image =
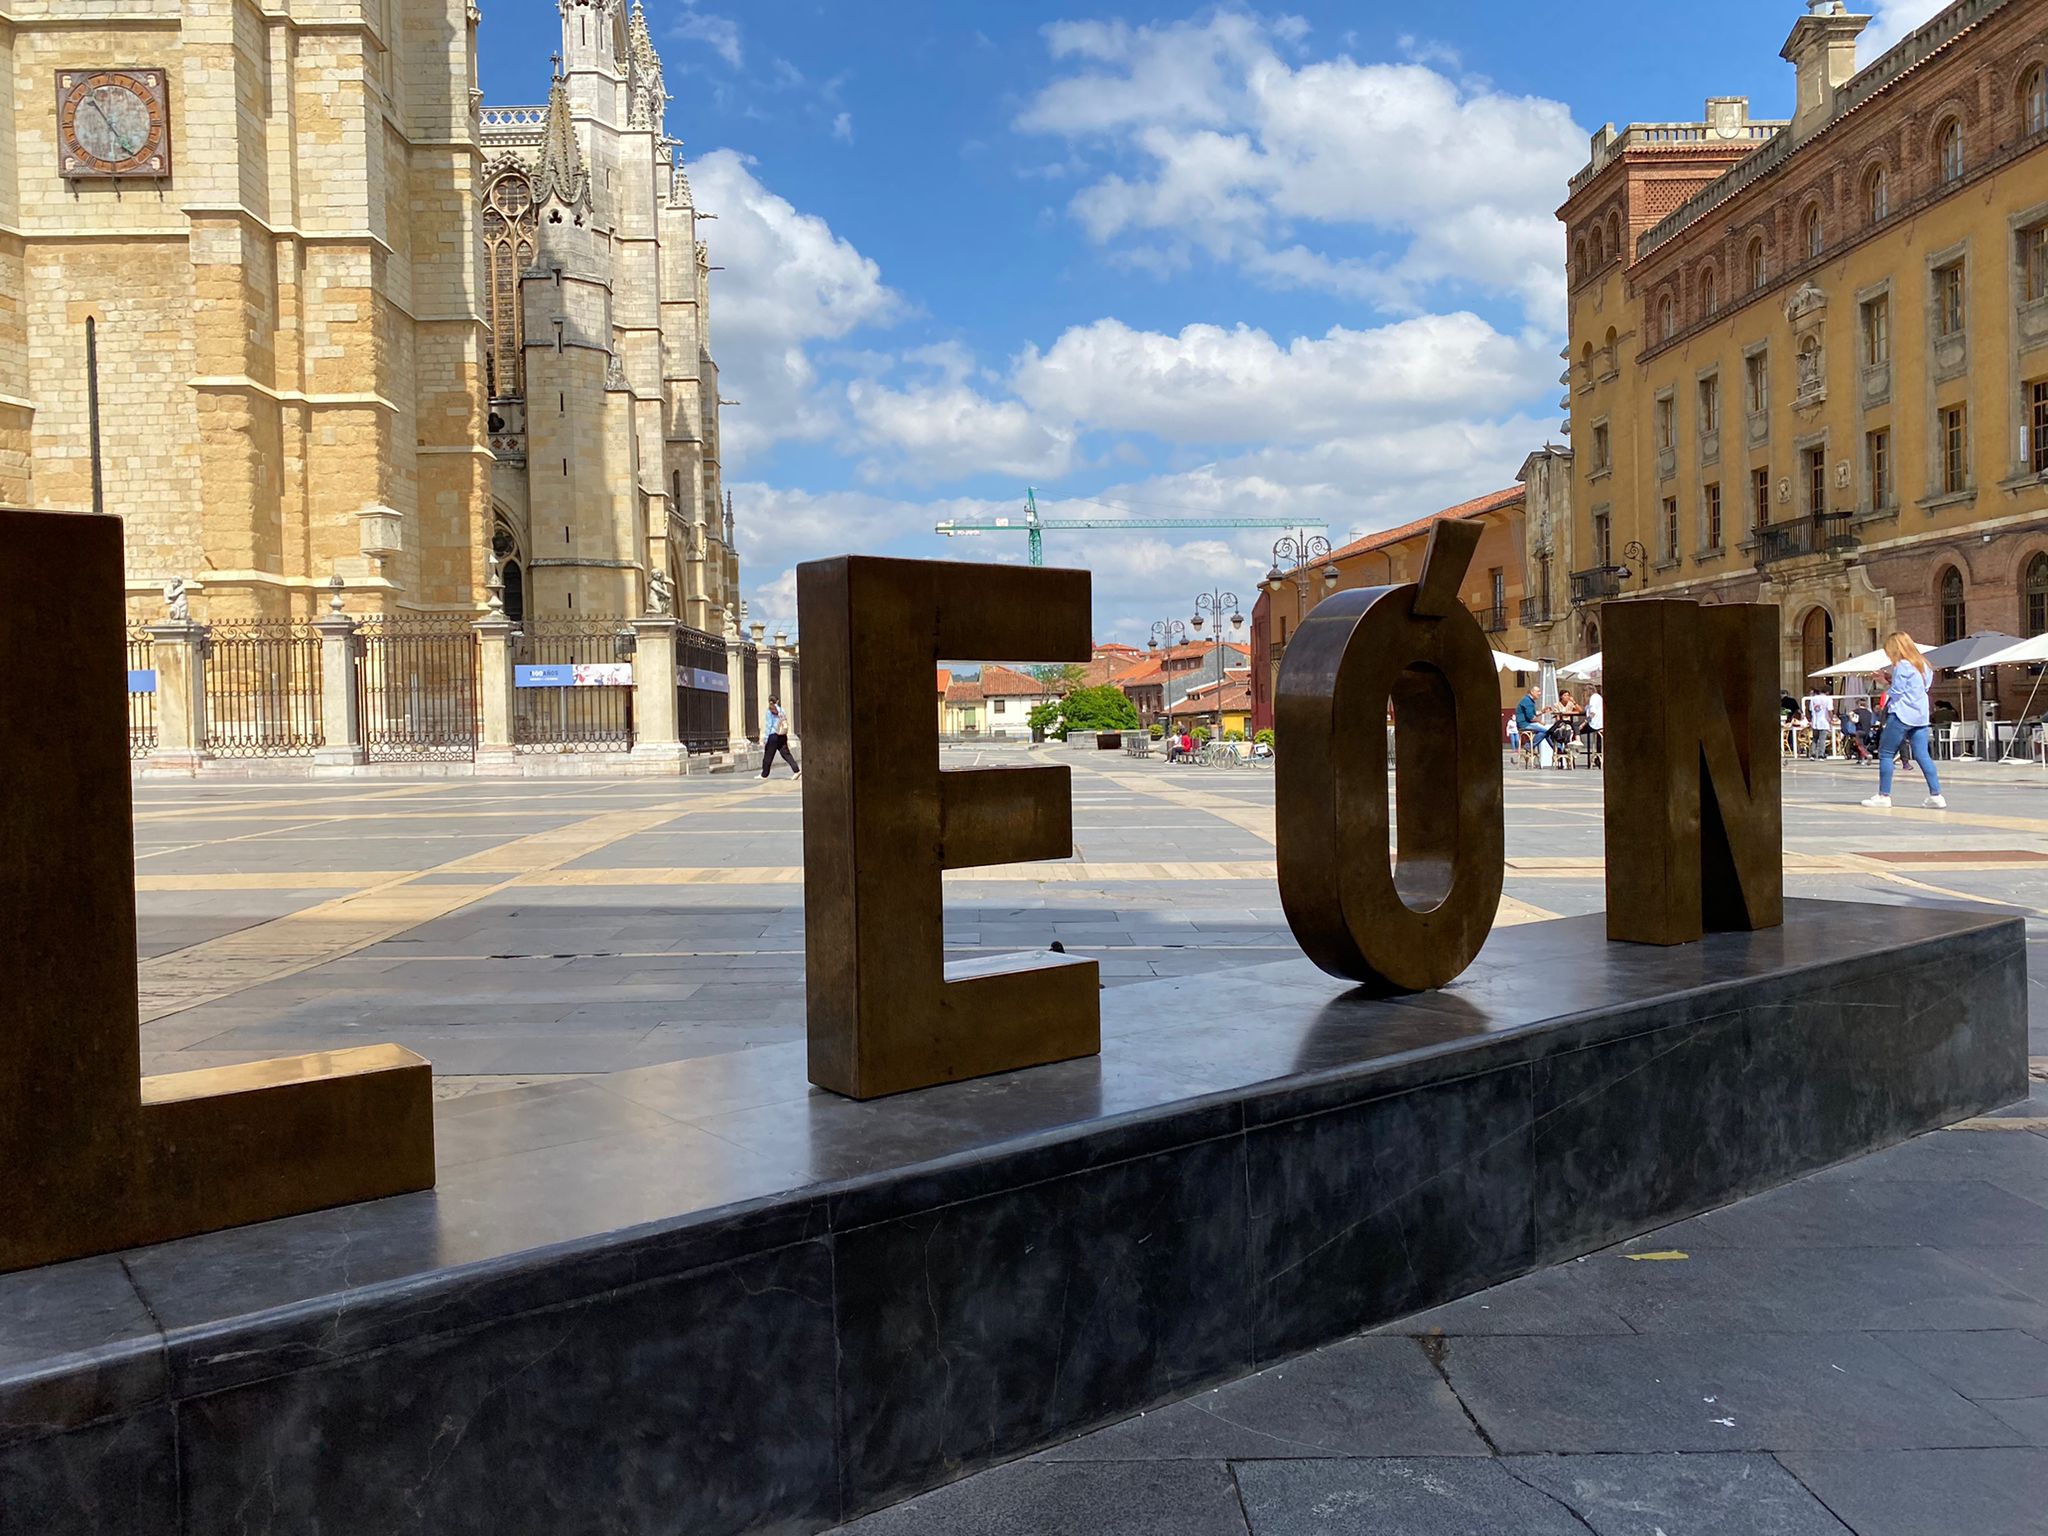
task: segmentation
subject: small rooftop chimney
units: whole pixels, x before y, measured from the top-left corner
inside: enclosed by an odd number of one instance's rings
[[[1808,0],[1808,14],[1797,21],[1780,55],[1795,66],[1797,95],[1790,133],[1794,139],[1803,139],[1830,119],[1838,89],[1856,73],[1856,39],[1869,24],[1871,16],[1848,14],[1842,0]]]

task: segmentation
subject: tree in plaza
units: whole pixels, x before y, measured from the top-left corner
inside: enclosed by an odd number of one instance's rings
[[[1030,674],[1051,693],[1062,696],[1070,693],[1079,687],[1085,675],[1085,668],[1079,663],[1041,664],[1030,668]]]
[[[1106,685],[1074,689],[1062,699],[1041,704],[1030,713],[1029,724],[1035,730],[1042,730],[1056,739],[1064,740],[1069,731],[1115,731],[1136,729],[1139,724],[1136,708],[1119,689]]]

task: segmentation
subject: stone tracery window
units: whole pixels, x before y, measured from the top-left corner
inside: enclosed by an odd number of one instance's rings
[[[1718,290],[1716,273],[1711,265],[1703,270],[1700,282],[1700,301],[1702,312],[1707,316],[1712,316],[1718,313]]]
[[[1863,202],[1866,221],[1873,225],[1881,222],[1889,213],[1888,179],[1885,167],[1881,164],[1871,166],[1863,178]]]
[[[1762,236],[1756,236],[1749,242],[1748,253],[1749,284],[1752,291],[1761,290],[1768,283],[1768,266],[1766,248]]]
[[[2048,129],[2048,70],[2037,65],[2028,72],[2022,82],[2020,95],[2022,103],[2024,132],[2030,136]]]
[[[1823,251],[1823,229],[1819,205],[1810,205],[1803,215],[1803,240],[1807,258],[1817,258]]]
[[[493,398],[523,397],[523,323],[519,287],[520,275],[531,265],[535,255],[536,227],[531,184],[525,173],[511,169],[496,177],[487,190],[482,218],[488,289],[488,315],[492,329],[491,348],[488,359],[489,391]]]

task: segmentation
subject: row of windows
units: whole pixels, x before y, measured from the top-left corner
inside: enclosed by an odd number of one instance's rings
[[[1964,129],[1960,119],[1950,115],[1938,126],[1933,143],[1935,169],[1941,186],[1961,180],[1967,163]],[[1874,227],[1890,216],[1893,201],[1890,174],[1885,164],[1870,165],[1859,182],[1858,201],[1864,228]],[[2028,136],[2048,131],[2048,70],[2038,65],[2031,68],[2020,84],[2024,129]],[[1743,275],[1750,293],[1763,290],[1771,280],[1770,248],[1763,234],[1755,234],[1745,246]],[[1805,260],[1817,258],[1826,250],[1826,232],[1819,201],[1810,201],[1800,217],[1799,246]],[[1697,321],[1715,316],[1720,308],[1716,268],[1709,262],[1699,271],[1693,317]],[[1673,338],[1679,325],[1677,299],[1667,290],[1656,299],[1655,334],[1661,341]],[[2048,292],[2048,276],[2036,280],[2028,297],[2037,298]]]
[[[1936,487],[1939,494],[1966,494],[1972,487],[1968,404],[1959,402],[1938,412]],[[1895,505],[1894,460],[1889,428],[1866,431],[1863,441],[1863,481],[1869,509],[1881,510]],[[2048,378],[2026,385],[2023,455],[2030,472],[2048,477]],[[1830,511],[1826,448],[1816,447],[1801,452],[1801,474],[1805,513],[1816,517]],[[1723,493],[1718,480],[1702,484],[1700,513],[1701,553],[1720,552],[1724,546]],[[1772,472],[1766,465],[1750,469],[1748,507],[1751,535],[1758,536],[1772,524]],[[1660,553],[1665,561],[1681,559],[1679,500],[1667,495],[1661,502]],[[1605,516],[1596,514],[1594,530],[1595,548],[1603,547],[1608,535]]]

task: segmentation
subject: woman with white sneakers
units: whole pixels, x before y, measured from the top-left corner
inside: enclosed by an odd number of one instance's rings
[[[1947,809],[1929,747],[1929,687],[1933,670],[1911,638],[1901,631],[1887,635],[1882,647],[1891,664],[1888,700],[1878,748],[1880,785],[1876,794],[1859,803],[1868,807],[1891,808],[1891,785],[1900,745],[1907,744],[1926,781],[1928,792],[1922,808]]]

